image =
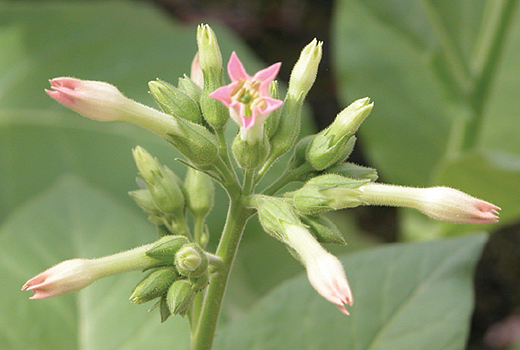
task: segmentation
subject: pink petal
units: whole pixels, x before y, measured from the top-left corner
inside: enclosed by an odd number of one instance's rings
[[[219,100],[223,103],[228,107],[231,107],[235,102],[232,101],[231,97],[231,93],[234,89],[237,83],[235,82],[221,87],[220,87],[215,90],[208,95],[210,97]]]
[[[263,83],[267,83],[268,86],[275,78],[279,71],[281,66],[281,62],[279,62],[259,71],[254,75],[253,80],[258,81],[262,81]]]
[[[250,79],[250,77],[247,73],[242,63],[238,57],[235,52],[232,52],[227,68],[228,68],[228,73],[233,82],[239,81],[243,79]]]

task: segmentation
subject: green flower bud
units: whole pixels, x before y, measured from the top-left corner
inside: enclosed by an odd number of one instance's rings
[[[190,277],[199,277],[204,274],[207,270],[209,265],[207,256],[203,250],[195,243],[185,244],[181,249],[179,249],[175,255],[175,265],[180,274]]]
[[[171,284],[180,277],[173,267],[163,267],[156,269],[147,275],[136,287],[130,297],[130,301],[133,303],[141,304],[162,296],[166,294]]]
[[[302,216],[300,218],[303,224],[307,226],[312,235],[316,238],[318,242],[323,243],[328,243],[345,245],[347,244],[340,232],[334,223],[328,219],[322,216]]]
[[[138,189],[140,190],[130,191],[129,194],[139,207],[143,209],[147,214],[158,215],[162,213],[157,207],[154,202],[151,194],[148,189]]]
[[[367,180],[353,179],[334,174],[324,174],[316,177],[310,180],[300,189],[292,193],[294,205],[299,212],[306,215],[316,215],[327,211],[355,207],[361,204],[361,191],[359,188],[371,180]]]
[[[204,126],[190,122],[180,118],[176,118],[178,129],[177,133],[168,134],[166,140],[172,144],[186,157],[197,166],[206,166],[214,163],[218,157],[218,143],[215,135],[208,131]]]
[[[269,140],[273,136],[276,131],[278,127],[281,116],[282,109],[279,108],[272,111],[267,119],[265,120],[264,125],[265,133]],[[273,80],[269,87],[270,96],[275,99],[279,99],[279,85],[277,80]]]
[[[301,96],[305,97],[315,81],[322,54],[322,46],[323,42],[319,42],[314,38],[302,51],[299,58],[292,71],[289,82],[288,94],[293,98],[298,98]]]
[[[303,96],[300,96],[297,100],[292,100],[287,96],[283,105],[280,120],[277,128],[270,140],[271,149],[268,158],[268,162],[273,162],[292,148],[300,132],[301,116],[303,100]]]
[[[182,212],[184,208],[184,195],[182,190],[179,185],[180,181],[174,173],[166,166],[160,166],[160,172],[153,172],[154,179],[153,183],[149,183],[147,184],[154,202],[158,209],[165,213],[182,215]]]
[[[276,197],[260,196],[255,196],[255,203],[258,209],[258,216],[261,224],[265,231],[282,242],[285,242],[285,231],[284,224],[301,225],[301,222],[295,214],[291,206],[286,199]]]
[[[373,168],[362,166],[352,163],[347,162],[345,163],[340,163],[333,166],[327,169],[326,172],[341,175],[347,177],[358,179],[365,179],[373,181],[376,181],[378,178],[377,170]]]
[[[154,173],[160,173],[160,164],[156,158],[155,158],[143,148],[140,146],[138,146],[132,150],[133,156],[137,167],[139,171],[139,174],[146,184],[153,184],[155,180]]]
[[[187,206],[194,216],[204,218],[212,208],[214,203],[214,194],[215,190],[213,181],[209,176],[202,172],[189,167],[185,179],[184,186],[187,196]]]
[[[355,134],[362,123],[370,113],[373,107],[374,103],[370,103],[370,99],[366,97],[357,100],[352,103],[342,111],[338,115],[331,125],[324,131],[328,134],[332,136],[332,142],[334,143],[347,136],[349,137]]]
[[[349,137],[345,136],[344,138],[335,143],[332,142],[332,136],[327,136],[319,132],[314,138],[307,149],[307,159],[316,170],[323,170],[333,165],[343,161],[349,156],[353,149],[355,142],[355,136]]]
[[[178,280],[173,283],[170,287],[168,291],[166,300],[169,309],[172,315],[179,315],[184,316],[188,311],[194,299],[196,292],[192,289],[191,285],[188,281],[184,280]]]
[[[331,125],[319,133],[315,137],[307,150],[307,160],[318,170],[322,170],[346,159],[351,152],[353,148],[355,140],[353,136],[365,118],[369,115],[373,105],[367,97],[354,102],[342,111],[338,115]]]
[[[255,169],[265,162],[269,149],[269,144],[267,138],[263,134],[258,138],[253,137],[253,139],[243,138],[243,133],[251,133],[252,129],[262,128],[262,124],[258,126],[254,126],[245,132],[239,132],[234,139],[232,146],[232,151],[236,161],[239,166],[244,169]]]
[[[200,87],[188,77],[184,76],[183,78],[179,78],[178,87],[179,89],[190,97],[195,101],[200,101],[202,91],[201,87]]]
[[[199,58],[199,63],[202,71],[210,71],[221,72],[217,75],[218,83],[221,83],[221,79],[223,68],[222,56],[216,35],[209,25],[205,24],[200,24],[197,29],[197,39]]]
[[[223,85],[223,71],[222,58],[218,42],[215,34],[211,28],[207,25],[199,25],[197,32],[197,40],[199,52],[199,59],[200,67],[203,73],[204,82],[203,89],[200,101],[202,112],[205,119],[209,124],[215,128],[222,128],[226,123],[229,118],[229,109],[219,101],[207,95]]]
[[[164,112],[185,119],[194,123],[200,124],[202,120],[201,112],[197,103],[188,95],[170,84],[160,80],[156,80],[148,83],[152,97],[154,98]]]
[[[147,256],[164,262],[169,264],[173,264],[175,259],[175,255],[180,248],[189,243],[189,241],[186,237],[178,235],[167,235],[152,244],[150,248],[146,252]]]

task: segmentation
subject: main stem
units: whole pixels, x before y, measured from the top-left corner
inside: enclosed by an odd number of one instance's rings
[[[223,265],[221,269],[211,277],[209,286],[205,295],[201,313],[199,317],[199,321],[196,329],[192,336],[191,345],[191,350],[207,350],[211,349],[223,299],[225,292],[230,272],[234,261],[244,228],[249,218],[254,214],[254,210],[245,208],[241,202],[241,195],[230,196],[230,204],[225,225],[218,248],[215,254],[223,260]]]

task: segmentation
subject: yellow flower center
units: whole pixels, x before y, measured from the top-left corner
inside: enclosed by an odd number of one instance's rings
[[[260,97],[260,93],[259,89],[261,82],[257,81],[253,81],[246,79],[240,80],[231,93],[232,99],[233,101],[237,101],[241,103],[245,106],[244,111],[244,116],[252,117],[252,109],[258,105],[261,109],[265,108],[266,104],[265,100]]]

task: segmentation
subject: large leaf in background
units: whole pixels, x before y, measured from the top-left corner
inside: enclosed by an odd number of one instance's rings
[[[514,164],[505,167],[497,165],[505,159],[515,160],[520,156],[520,120],[518,116],[520,101],[517,97],[520,90],[520,71],[517,58],[520,53],[520,24],[518,19],[518,9],[514,12],[497,69],[492,77],[492,89],[484,101],[484,118],[478,148],[467,154],[454,152],[445,157],[446,149],[453,149],[456,138],[456,119],[466,116],[469,108],[453,87],[462,81],[471,69],[475,70],[485,40],[489,39],[488,21],[495,14],[493,6],[501,6],[504,2],[459,0],[455,1],[338,0],[334,27],[335,61],[338,70],[341,94],[345,103],[362,96],[369,96],[376,102],[374,111],[361,128],[361,142],[384,181],[407,185],[418,185],[422,186],[440,184],[455,186],[473,195],[492,201],[504,209],[501,222],[507,222],[519,216],[520,204],[516,199],[520,180],[520,172]],[[499,161],[468,162],[468,158],[475,158],[475,152],[481,152],[486,157],[499,154]],[[460,57],[459,65],[449,63],[450,58],[442,53],[449,52]]]
[[[351,315],[345,316],[317,294],[310,286],[306,278],[302,275],[287,282],[277,288],[258,303],[250,314],[221,332],[217,338],[216,349],[299,349],[331,349],[372,350],[395,349],[462,350],[465,346],[473,301],[472,280],[473,270],[486,239],[486,235],[473,235],[465,237],[425,243],[401,244],[383,247],[348,256],[341,260],[346,268],[355,298],[354,306],[349,308]]]
[[[108,277],[93,284],[80,292],[43,300],[28,301],[29,293],[19,291],[24,282],[44,269],[64,260],[77,257],[94,258],[132,248],[151,241],[155,235],[153,228],[147,223],[138,210],[131,210],[109,196],[74,178],[64,178],[46,192],[15,212],[12,216],[0,229],[0,242],[3,250],[0,256],[0,278],[2,282],[2,297],[0,301],[0,340],[3,350],[32,349],[36,350],[53,349],[148,349],[153,348],[186,349],[189,345],[189,331],[186,319],[174,318],[161,325],[158,312],[147,313],[147,305],[137,306],[128,301],[130,292],[141,278],[141,273],[137,272]]]
[[[74,2],[0,1],[0,223],[20,205],[45,190],[64,174],[73,174],[116,198],[129,206],[134,206],[126,192],[136,189],[135,178],[137,172],[131,154],[131,148],[141,145],[180,175],[186,170],[172,159],[180,155],[167,143],[148,131],[123,123],[99,123],[82,117],[58,104],[45,94],[49,78],[66,75],[86,79],[107,81],[115,85],[128,96],[151,106],[155,104],[148,94],[147,82],[157,77],[173,83],[190,69],[191,61],[196,51],[196,25],[183,26],[168,18],[156,8],[146,3],[131,1]],[[288,255],[282,246],[263,233],[255,218],[248,225],[242,244],[243,251],[238,258],[223,317],[239,315],[252,304],[253,300],[289,275],[294,274],[302,268]],[[212,24],[220,43],[224,59],[235,49],[250,73],[264,67],[238,38],[218,24]],[[209,225],[214,243],[224,223],[226,206],[224,191],[217,185],[219,203],[210,214]],[[269,267],[255,262],[266,260],[277,268],[278,274],[266,274]],[[19,293],[18,289],[6,291],[2,288],[3,296]],[[312,126],[306,118],[303,127],[307,132]],[[230,134],[236,130],[231,121]],[[272,175],[268,174],[266,181],[273,181]],[[121,233],[116,232],[113,239],[117,240]],[[0,256],[4,248],[0,246]]]

